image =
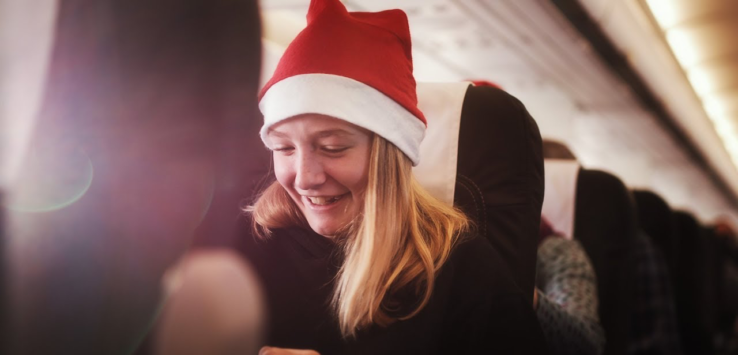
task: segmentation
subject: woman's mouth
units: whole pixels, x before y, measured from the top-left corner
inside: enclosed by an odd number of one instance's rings
[[[303,196],[312,204],[318,206],[327,206],[335,203],[342,199],[343,197],[347,195],[348,194],[341,194],[343,195],[331,196]]]

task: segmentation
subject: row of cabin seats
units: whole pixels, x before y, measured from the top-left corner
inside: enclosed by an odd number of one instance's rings
[[[633,192],[638,208],[639,225],[648,235],[665,258],[669,277],[674,291],[679,335],[684,354],[702,354],[725,353],[727,344],[721,343],[721,339],[729,338],[736,318],[736,304],[738,295],[730,293],[730,289],[736,287],[735,280],[726,278],[726,273],[736,266],[738,259],[734,256],[736,236],[729,230],[722,236],[714,226],[702,226],[694,216],[684,211],[673,211],[663,199],[653,192],[637,190]]]
[[[713,354],[725,350],[714,348],[716,336],[733,331],[736,303],[726,292],[736,281],[726,280],[725,271],[736,259],[730,257],[734,248],[724,245],[735,242],[735,236],[716,239],[714,229],[702,226],[691,214],[681,211],[672,211],[664,200],[654,193],[646,191],[629,191],[618,178],[608,173],[579,167],[573,154],[563,144],[544,140],[544,155],[546,159],[546,195],[542,213],[552,224],[555,229],[580,241],[590,257],[598,278],[601,320],[607,336],[606,354],[636,354],[659,353],[682,354]]]
[[[481,232],[502,255],[522,290],[532,290],[535,283],[535,263],[541,208],[545,211],[544,185],[550,211],[555,215],[556,229],[566,231],[580,241],[591,260],[598,279],[600,304],[600,317],[607,340],[604,354],[627,354],[635,292],[632,280],[635,274],[633,256],[636,245],[637,223],[635,208],[630,192],[620,180],[608,173],[580,168],[571,155],[562,158],[563,166],[547,159],[544,177],[544,151],[558,158],[555,148],[544,149],[536,123],[519,101],[498,88],[452,84],[429,86],[419,84],[419,104],[429,121],[427,139],[421,149],[424,159],[416,170],[416,174],[425,187],[443,199],[450,186],[454,186],[453,203],[475,220]],[[548,198],[550,180],[558,180],[564,192]],[[430,172],[452,176],[440,181],[422,181]],[[549,168],[564,175],[551,178]],[[455,167],[457,172],[439,171]],[[456,152],[455,156],[449,157],[447,151]],[[448,122],[460,121],[457,126]],[[438,130],[446,133],[438,136]]]

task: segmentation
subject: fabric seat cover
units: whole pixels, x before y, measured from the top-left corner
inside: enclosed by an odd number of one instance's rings
[[[500,253],[505,260],[524,294],[532,296],[535,283],[536,254],[544,184],[541,136],[537,124],[520,101],[498,88],[470,86],[464,99],[459,137],[457,178],[454,203],[474,219],[480,230]]]

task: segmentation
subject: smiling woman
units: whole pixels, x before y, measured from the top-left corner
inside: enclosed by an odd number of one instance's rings
[[[312,0],[308,14],[308,25],[288,47],[271,79],[262,90],[259,105],[265,119],[259,135],[272,152],[275,181],[261,193],[253,205],[247,208],[260,241],[243,249],[264,282],[270,309],[270,328],[264,353],[300,353],[284,348],[317,350],[321,354],[415,354],[543,352],[543,339],[531,307],[490,245],[471,231],[470,222],[463,213],[433,197],[415,181],[412,168],[420,162],[419,146],[425,133],[427,120],[418,108],[407,19],[403,11],[391,10],[375,13],[349,13],[338,0]]]
[[[355,336],[358,330],[374,323],[387,326],[397,320],[411,317],[423,308],[432,293],[435,271],[443,265],[459,235],[467,230],[468,222],[464,215],[430,196],[412,179],[412,163],[400,150],[380,136],[342,120],[322,115],[309,114],[288,119],[275,125],[268,133],[269,145],[273,147],[276,182],[264,192],[252,208],[257,235],[267,236],[272,229],[300,226],[345,245],[345,260],[332,298],[341,316],[341,330],[345,336]],[[407,288],[414,288],[420,301],[413,307],[403,307],[404,316],[390,315],[388,307],[393,303],[401,307],[394,293]]]
[[[333,236],[341,228],[357,217],[360,211],[367,179],[367,173],[372,133],[341,120],[321,115],[304,115],[287,120],[276,125],[268,133],[271,144],[274,148],[275,174],[278,182],[290,196],[312,229],[319,234],[328,237]]]

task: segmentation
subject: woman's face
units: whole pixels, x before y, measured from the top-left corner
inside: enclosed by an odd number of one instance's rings
[[[317,114],[307,114],[294,117],[274,125],[268,132],[268,138],[271,142],[276,177],[303,213],[310,226],[316,233],[328,237],[335,235],[336,231],[348,223],[361,212],[363,204],[363,192],[367,184],[368,169],[371,141],[371,132],[339,119]]]

